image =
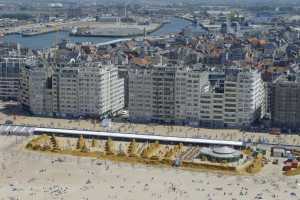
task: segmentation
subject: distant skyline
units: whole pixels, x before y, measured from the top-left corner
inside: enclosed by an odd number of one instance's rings
[[[180,2],[185,3],[191,3],[189,2],[196,3],[209,3],[213,4],[218,3],[224,4],[225,3],[231,3],[229,4],[235,3],[239,4],[241,3],[245,3],[249,4],[253,3],[257,4],[258,3],[262,4],[266,3],[270,3],[283,4],[290,3],[294,4],[296,3],[300,3],[300,0],[155,0],[155,2],[159,2],[166,3],[166,2],[171,3],[176,3]],[[0,0],[0,3],[11,3],[15,2],[20,3],[28,3],[26,4],[35,3],[39,3],[37,2],[43,3],[70,2],[82,3],[85,2],[121,2],[119,3],[126,2],[136,2],[134,3],[141,2],[146,2],[150,3],[149,1],[145,0],[137,0],[133,1],[129,0]]]
[[[101,4],[101,3],[110,5],[114,4],[131,3],[135,4],[154,5],[159,5],[159,4],[163,5],[183,3],[184,4],[196,4],[205,6],[206,5],[216,5],[239,6],[293,6],[300,6],[300,0],[154,0],[150,1],[146,0],[133,0],[135,1],[129,0],[0,0],[0,3],[21,4],[29,5],[32,4],[38,4],[61,3],[71,3],[84,4],[86,5],[96,3]]]

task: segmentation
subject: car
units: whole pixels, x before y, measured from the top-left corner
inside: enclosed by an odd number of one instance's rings
[[[272,164],[277,165],[278,165],[278,159],[274,159],[272,163]]]
[[[291,164],[291,167],[294,168],[298,168],[298,161],[297,160],[293,160]]]
[[[291,166],[284,166],[282,169],[282,171],[287,171],[291,170]]]
[[[6,120],[5,123],[7,125],[12,125],[13,123],[13,121],[11,120]]]
[[[284,165],[285,164],[293,162],[293,159],[288,159],[284,161]]]

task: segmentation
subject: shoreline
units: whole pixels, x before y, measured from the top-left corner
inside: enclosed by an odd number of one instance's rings
[[[23,37],[32,37],[42,35],[51,34],[49,33],[63,32],[67,32],[69,31],[61,30],[52,30],[50,31],[43,32],[33,33],[18,33]]]
[[[101,34],[92,34],[76,33],[69,33],[70,36],[77,37],[105,37],[118,38],[122,38],[137,37],[142,36],[145,34],[143,33],[131,34],[125,35],[111,34],[113,35]],[[163,28],[164,25],[168,23],[164,22],[161,22],[163,23],[160,23],[160,25],[153,29],[148,31],[146,31],[146,35],[149,34],[153,33],[157,31],[162,28]]]
[[[6,34],[4,35],[12,35],[17,34],[15,35],[20,35],[23,37],[32,37],[41,35],[45,35],[50,33],[63,32],[69,33],[70,36],[75,37],[106,37],[117,38],[121,38],[136,37],[143,36],[144,34],[143,32],[135,34],[119,35],[121,34],[113,34],[109,35],[105,34],[92,34],[76,33],[72,33],[69,31],[62,29],[58,30],[52,30],[40,32],[27,33],[21,32],[17,32]],[[153,33],[164,27],[163,26],[168,23],[167,22],[163,22],[153,29],[146,31],[146,35],[149,34]]]

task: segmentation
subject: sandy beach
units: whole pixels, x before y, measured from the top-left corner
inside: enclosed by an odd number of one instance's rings
[[[120,199],[124,200],[153,199],[176,199],[180,200],[185,199],[237,200],[242,199],[300,199],[300,177],[288,177],[281,175],[282,159],[279,166],[268,164],[260,173],[254,176],[236,176],[224,175],[212,172],[195,172],[172,168],[164,168],[140,165],[132,165],[124,163],[116,163],[88,158],[84,158],[43,153],[29,151],[24,149],[25,144],[30,139],[12,136],[0,136],[0,159],[1,163],[0,172],[0,200],[13,199],[83,199]]]

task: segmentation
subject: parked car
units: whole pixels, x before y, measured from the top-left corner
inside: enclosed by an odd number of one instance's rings
[[[272,163],[272,164],[277,165],[278,165],[278,159],[274,159]]]
[[[12,125],[13,123],[14,122],[10,120],[6,120],[5,123],[7,125]]]
[[[294,160],[292,159],[288,159],[284,161],[284,164],[287,164],[292,162]]]
[[[287,171],[291,170],[291,166],[284,166],[282,169],[282,171]]]

